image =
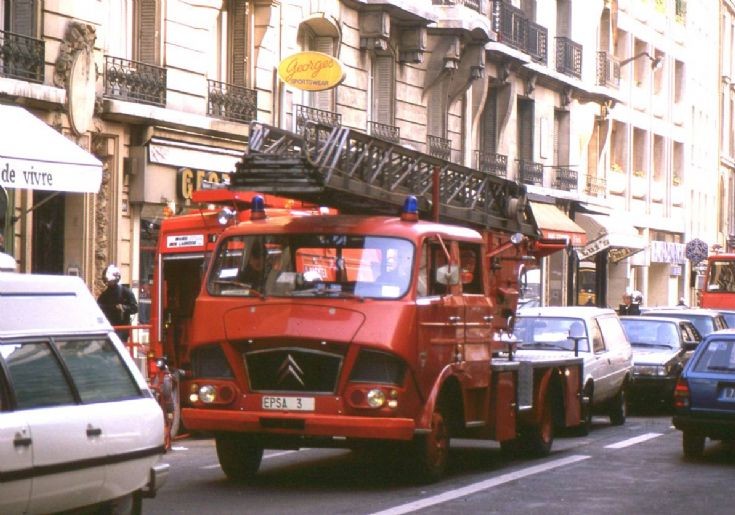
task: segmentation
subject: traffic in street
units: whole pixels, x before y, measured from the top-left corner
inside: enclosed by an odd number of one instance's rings
[[[730,484],[735,463],[735,447],[709,441],[702,459],[688,460],[683,458],[681,433],[672,427],[670,413],[633,413],[622,426],[612,426],[605,417],[594,417],[591,433],[587,437],[557,436],[552,453],[545,459],[512,459],[504,457],[497,443],[472,440],[453,440],[447,477],[432,485],[417,486],[389,456],[370,455],[342,450],[304,449],[297,451],[267,451],[260,470],[253,479],[243,483],[227,481],[218,464],[213,440],[205,437],[179,439],[163,459],[171,465],[171,474],[156,498],[146,501],[146,512],[158,514],[221,514],[244,513],[273,514],[343,514],[462,513],[625,514],[646,513],[688,514],[694,513],[732,514],[731,491],[723,486]]]

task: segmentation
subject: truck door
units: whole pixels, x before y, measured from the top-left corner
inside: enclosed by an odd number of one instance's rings
[[[420,248],[417,293],[418,340],[417,345],[418,371],[422,393],[428,393],[442,369],[448,365],[455,362],[464,340],[464,305],[459,284],[449,284],[445,281],[437,281],[437,271],[443,267],[458,265],[458,250],[456,242],[448,242],[437,236],[424,242]]]

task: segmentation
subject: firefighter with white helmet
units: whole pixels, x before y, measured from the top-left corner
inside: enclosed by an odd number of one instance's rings
[[[97,300],[100,307],[105,314],[111,325],[118,327],[130,326],[131,322],[131,316],[138,312],[138,304],[134,294],[130,288],[124,285],[120,284],[121,277],[121,273],[118,267],[113,264],[109,264],[103,272],[102,278],[106,285],[106,289],[100,294]],[[120,328],[115,331],[125,344],[129,336],[129,328]]]

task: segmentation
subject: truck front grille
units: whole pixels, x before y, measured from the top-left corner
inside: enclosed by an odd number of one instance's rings
[[[255,392],[335,393],[343,359],[343,355],[307,349],[286,348],[253,351],[244,353],[245,364],[248,372],[250,390]]]

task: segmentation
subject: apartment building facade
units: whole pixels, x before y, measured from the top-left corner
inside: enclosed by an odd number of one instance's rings
[[[110,0],[74,2],[19,0],[3,3],[3,46],[21,33],[30,44],[44,47],[31,57],[17,49],[19,62],[35,63],[42,75],[16,77],[0,71],[0,102],[18,102],[44,122],[75,141],[101,164],[99,188],[96,192],[55,192],[9,188],[3,223],[6,245],[25,271],[80,274],[92,285],[107,262],[120,264],[125,278],[144,296],[151,269],[157,222],[168,213],[181,211],[202,181],[223,182],[245,147],[251,119],[301,132],[310,121],[327,127],[341,124],[387,141],[525,184],[540,227],[546,235],[568,237],[568,250],[546,258],[539,275],[529,279],[529,289],[546,304],[560,305],[590,302],[614,306],[625,288],[634,287],[662,302],[679,297],[686,286],[682,248],[688,236],[687,216],[690,110],[684,85],[688,57],[685,19],[681,1],[426,0],[411,2],[358,0],[263,1],[257,0]],[[327,91],[304,91],[279,81],[277,68],[282,59],[302,50],[322,51],[338,59],[346,71],[343,83]],[[94,61],[95,79],[80,80],[65,70],[81,55]]]

